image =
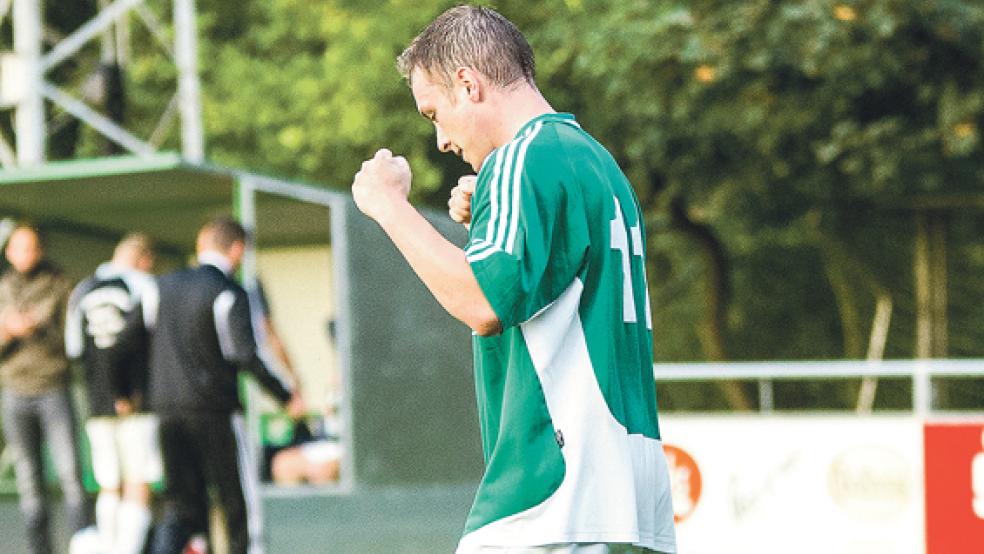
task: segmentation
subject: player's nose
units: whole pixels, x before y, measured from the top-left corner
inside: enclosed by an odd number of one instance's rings
[[[436,135],[437,147],[439,151],[444,152],[448,152],[452,151],[452,144],[450,138],[443,132],[439,126],[435,126],[436,131]]]

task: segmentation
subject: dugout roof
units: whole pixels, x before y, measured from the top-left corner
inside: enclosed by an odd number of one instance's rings
[[[331,248],[331,283],[336,346],[344,392],[341,413],[348,417],[346,456],[340,490],[357,493],[367,487],[470,483],[482,472],[471,362],[469,330],[445,313],[378,225],[360,213],[349,194],[208,164],[191,164],[175,154],[157,154],[145,157],[119,157],[50,163],[37,168],[0,171],[0,217],[29,218],[49,233],[48,253],[71,277],[82,278],[110,255],[115,242],[128,231],[143,231],[156,238],[165,270],[183,265],[193,250],[195,233],[208,216],[236,211],[245,224],[256,229],[258,246],[326,245]],[[423,212],[440,233],[460,246],[466,239],[464,229],[442,213]],[[244,279],[256,272],[256,263],[248,252],[243,262]]]
[[[130,231],[145,231],[158,241],[163,253],[177,255],[192,252],[195,231],[209,216],[237,211],[249,225],[258,223],[257,234],[261,246],[327,242],[323,207],[342,200],[345,195],[314,186],[286,181],[210,164],[191,164],[173,152],[147,156],[126,156],[55,162],[32,168],[0,171],[0,216],[33,220],[45,229],[111,241]],[[257,195],[243,195],[246,190],[257,191]]]

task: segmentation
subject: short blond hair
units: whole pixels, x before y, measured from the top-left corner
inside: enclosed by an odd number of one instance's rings
[[[217,216],[205,223],[199,232],[199,241],[204,239],[208,246],[215,248],[222,252],[226,251],[236,242],[246,243],[248,239],[248,234],[242,225],[230,216]]]
[[[134,232],[126,235],[122,238],[115,248],[114,253],[114,257],[121,255],[125,252],[132,253],[135,258],[154,255],[155,247],[153,239],[145,233],[139,232]]]
[[[535,64],[533,50],[524,36],[512,22],[492,9],[478,6],[461,5],[447,10],[430,23],[411,43],[397,59],[397,67],[403,77],[410,83],[413,71],[418,67],[450,88],[452,75],[458,67],[470,67],[485,75],[493,86],[506,87],[522,79],[534,86]]]

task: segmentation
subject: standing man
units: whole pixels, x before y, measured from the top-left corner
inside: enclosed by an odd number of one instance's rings
[[[353,183],[353,196],[361,211],[378,222],[445,309],[474,330],[475,370],[486,468],[458,548],[458,553],[541,553],[676,552],[668,471],[660,439],[652,368],[651,325],[645,274],[642,217],[634,191],[610,154],[580,127],[571,114],[555,113],[534,84],[533,51],[517,28],[494,10],[461,5],[446,11],[417,36],[396,62],[413,92],[419,112],[435,126],[438,149],[459,155],[479,173],[470,197],[468,179],[456,190],[449,205],[459,222],[470,223],[470,236],[464,251],[444,239],[407,201],[412,176],[406,160],[383,149],[363,165]]]
[[[255,277],[244,286],[249,300],[251,318],[258,354],[266,366],[285,379],[292,387],[300,388],[300,380],[287,349],[273,323],[272,315],[269,303],[261,281]],[[207,245],[212,239],[212,232],[208,229],[204,229],[198,234],[196,248],[199,252],[207,249]]]
[[[305,411],[302,400],[266,369],[257,355],[246,292],[232,278],[245,252],[246,234],[240,223],[222,216],[207,223],[199,233],[198,252],[199,266],[165,275],[158,280],[159,302],[151,343],[149,400],[151,409],[158,415],[165,471],[164,516],[154,536],[152,553],[173,554],[180,552],[192,534],[206,529],[208,518],[207,489],[214,486],[225,517],[230,554],[262,552],[262,524],[255,470],[246,451],[246,438],[238,391],[238,372],[249,371],[278,400],[287,403],[288,413],[295,418]]]
[[[143,551],[151,521],[150,484],[159,481],[162,475],[155,416],[142,412],[147,373],[147,336],[143,307],[156,308],[156,288],[149,273],[155,264],[152,240],[142,233],[131,233],[119,242],[110,261],[99,266],[93,275],[80,283],[70,296],[65,341],[68,355],[83,362],[91,415],[85,425],[91,448],[93,473],[100,490],[95,505],[96,523],[101,552],[112,554],[139,554]]]
[[[22,223],[14,229],[7,243],[5,254],[11,266],[0,280],[0,381],[2,385],[3,429],[8,446],[13,451],[20,508],[26,523],[29,547],[34,554],[47,554],[52,551],[48,504],[45,497],[42,461],[42,444],[47,443],[60,483],[66,509],[68,527],[73,534],[86,526],[88,518],[86,501],[80,479],[75,417],[69,391],[69,364],[64,351],[64,328],[65,306],[71,285],[56,267],[45,259],[41,236],[36,228]]]

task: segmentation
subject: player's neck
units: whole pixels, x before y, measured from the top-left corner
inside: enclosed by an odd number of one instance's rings
[[[495,99],[499,123],[495,136],[496,148],[513,140],[518,132],[531,120],[539,116],[549,113],[555,113],[555,111],[535,86],[523,85],[513,89],[499,91]]]

